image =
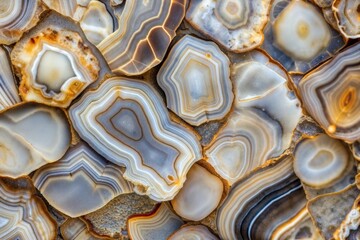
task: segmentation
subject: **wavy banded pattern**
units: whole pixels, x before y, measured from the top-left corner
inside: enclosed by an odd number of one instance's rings
[[[86,45],[91,44],[79,33],[72,30],[68,30],[62,26],[65,17],[54,13],[43,20],[24,37],[16,43],[11,53],[11,59],[17,74],[21,80],[19,90],[20,94],[25,101],[34,101],[46,104],[65,108],[69,106],[72,100],[82,92],[87,86],[98,78],[100,68],[99,63],[91,48]],[[66,21],[69,24],[75,24],[72,22]]]
[[[353,142],[360,138],[360,116],[358,111],[360,107],[360,60],[359,56],[360,52],[360,44],[356,44],[337,55],[333,59],[310,72],[300,81],[299,90],[303,100],[304,106],[309,113],[321,126],[325,130],[329,136],[341,139],[348,142]]]
[[[17,0],[15,1],[2,1],[0,5],[1,8],[0,13],[0,44],[4,44],[9,45],[19,40],[23,33],[34,26],[39,20],[40,15],[45,9],[42,4],[41,0],[34,0],[30,1],[26,0]]]
[[[58,160],[64,155],[69,146],[71,139],[70,126],[64,111],[35,103],[23,103],[15,106],[0,113],[0,175],[15,178],[26,175],[44,165]]]
[[[2,179],[0,179],[0,239],[17,239],[21,240],[32,239],[55,239],[56,235],[56,223],[50,216],[45,204],[35,193],[34,189],[17,189],[12,187]],[[26,180],[28,179],[19,179],[18,181]]]
[[[73,218],[87,214],[101,208],[118,195],[126,193],[132,192],[132,187],[122,176],[123,169],[120,167],[107,161],[99,155],[84,143],[80,143],[70,148],[64,156],[57,162],[44,166],[36,171],[32,179],[35,185],[51,205],[63,213]]]
[[[3,48],[0,47],[0,110],[6,109],[12,106],[21,101],[18,92],[15,79],[12,70],[12,66],[9,58],[6,52]]]
[[[308,71],[334,55],[345,45],[345,41],[341,35],[327,24],[323,16],[315,6],[308,1],[300,0],[276,0],[271,4],[270,19],[264,30],[265,38],[261,48],[265,50],[273,59],[281,63],[289,73],[304,73]]]
[[[169,236],[183,225],[183,221],[176,215],[172,212],[169,206],[165,203],[161,203],[161,204],[154,212],[147,215],[141,215],[130,217],[127,225],[129,237],[132,239],[140,240],[157,239],[167,239]]]
[[[171,41],[175,36],[175,32],[184,16],[186,0],[159,0],[155,1],[141,0],[136,1],[127,1],[120,17],[119,22],[122,26],[102,42],[98,47],[104,56],[113,72],[129,75],[138,75],[143,73],[155,66],[161,62]]]
[[[186,14],[186,18],[194,28],[202,32],[226,48],[231,51],[240,52],[248,51],[260,45],[264,41],[263,29],[268,20],[268,16],[267,16],[270,6],[270,0],[225,0],[221,1],[203,0],[192,0]]]
[[[360,38],[360,17],[359,19],[360,11],[360,1],[358,0],[335,0],[333,3],[332,7],[338,26],[339,29],[344,36],[348,38],[354,38],[352,39]]]
[[[186,36],[179,40],[171,50],[166,60],[163,64],[157,76],[157,82],[166,94],[167,106],[184,120],[190,124],[198,126],[206,122],[223,118],[230,110],[233,97],[229,66],[230,62],[226,55],[213,42],[205,41],[196,38],[189,35]]]
[[[306,199],[300,182],[292,170],[292,156],[286,156],[259,169],[258,169],[232,186],[229,194],[219,209],[217,215],[216,221],[221,239],[268,239],[278,227],[295,216],[306,204]]]
[[[172,199],[183,185],[188,171],[193,164],[202,157],[200,143],[191,130],[171,121],[169,114],[161,98],[150,85],[144,82],[120,77],[114,77],[105,81],[98,89],[86,93],[79,102],[75,103],[70,109],[70,117],[75,128],[81,137],[86,141],[99,153],[112,162],[126,167],[124,177],[136,185],[135,191],[142,194],[146,194],[157,201],[163,201]]]
[[[282,129],[280,125],[261,110],[254,108],[240,109],[233,111],[227,121],[216,137],[204,151],[208,161],[222,177],[228,181],[230,185],[234,183],[250,171],[261,165],[271,158],[280,155],[283,150],[277,140],[281,138]]]
[[[218,240],[218,239],[214,234],[210,232],[208,228],[202,225],[189,225],[187,226],[183,226],[169,237],[168,240],[185,240],[183,239],[192,240]]]

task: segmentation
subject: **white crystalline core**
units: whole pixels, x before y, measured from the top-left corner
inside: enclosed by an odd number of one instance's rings
[[[75,76],[70,60],[64,55],[55,51],[47,50],[43,55],[40,60],[38,67],[37,80],[38,83],[43,84],[49,88],[47,89],[59,92],[63,84],[70,78]]]

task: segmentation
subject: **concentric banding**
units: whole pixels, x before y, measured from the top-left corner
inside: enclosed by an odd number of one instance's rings
[[[218,133],[216,138],[205,151],[208,161],[223,178],[229,181],[230,185],[234,183],[250,171],[263,164],[267,160],[273,157],[280,155],[282,150],[278,140],[281,138],[282,130],[280,125],[261,110],[253,108],[235,110],[231,114],[223,128]]]
[[[181,189],[171,202],[174,210],[180,216],[186,219],[194,221],[199,221],[209,215],[212,211],[216,209],[221,199],[223,192],[223,184],[221,180],[217,177],[198,164],[194,164],[188,172],[186,181]]]
[[[2,179],[0,182],[0,209],[1,213],[0,218],[0,239],[56,239],[56,222],[51,217],[44,202],[39,197],[34,194],[34,189],[13,189],[10,184],[6,184]],[[23,181],[25,179],[19,179],[19,181]],[[16,181],[14,185],[17,185]]]
[[[63,213],[73,218],[87,214],[96,210],[102,207],[115,197],[121,194],[132,192],[132,187],[122,176],[122,168],[107,161],[95,152],[85,143],[80,143],[70,148],[64,156],[57,162],[47,165],[37,170],[32,178],[34,184],[51,205]]]
[[[297,60],[306,61],[310,61],[324,49],[329,44],[331,36],[330,29],[320,13],[315,8],[315,7],[302,1],[292,1],[277,17],[274,23],[274,39],[279,48],[283,50],[288,55],[292,56]]]
[[[81,37],[80,33],[70,30],[64,29],[60,24],[62,16],[54,14],[45,19],[34,28],[16,44],[11,53],[11,59],[17,74],[21,79],[19,90],[20,94],[25,101],[33,101],[60,107],[68,107],[73,99],[81,93],[87,86],[98,78],[100,68],[99,63],[91,48],[86,45],[90,43]],[[59,18],[59,22],[51,23],[53,18]]]
[[[98,89],[86,93],[81,99],[70,108],[70,117],[75,128],[81,137],[86,141],[98,152],[113,163],[126,166],[124,177],[135,184],[135,189],[138,193],[147,194],[153,199],[163,201],[172,199],[183,185],[187,173],[193,163],[202,158],[200,143],[194,134],[188,129],[171,121],[167,110],[161,98],[149,84],[136,80],[117,77],[105,80]]]
[[[334,11],[338,26],[343,35],[348,38],[360,38],[360,0],[335,0],[332,6],[332,10]]]
[[[292,170],[292,159],[289,155],[268,165],[258,169],[232,186],[228,196],[218,210],[216,223],[221,239],[270,239],[273,233],[280,225],[296,216],[301,209],[306,205],[306,199],[300,182]]]
[[[155,1],[141,0],[135,1],[127,1],[120,17],[119,22],[122,26],[102,42],[98,47],[104,56],[113,72],[129,75],[138,75],[147,71],[161,62],[171,41],[175,36],[175,32],[184,17],[186,0],[159,0]]]
[[[344,140],[349,142],[353,142],[360,138],[360,116],[358,113],[360,106],[360,57],[360,44],[356,44],[339,54],[330,61],[315,69],[305,76],[300,82],[299,87],[299,91],[306,109],[309,113],[325,130],[330,136]]]
[[[147,215],[140,215],[129,218],[127,226],[128,234],[131,239],[141,240],[158,239],[167,239],[171,234],[177,230],[183,225],[183,221],[175,214],[171,210],[167,203],[161,203],[161,204],[156,210],[156,211]]]
[[[250,108],[260,110],[267,116],[264,121],[272,120],[278,124],[269,124],[276,128],[278,138],[275,142],[278,150],[274,152],[274,156],[279,154],[289,147],[292,139],[293,132],[299,121],[302,114],[302,110],[300,106],[300,102],[293,93],[292,94],[287,85],[288,75],[278,65],[274,63],[263,53],[259,51],[253,51],[239,58],[234,61],[231,77],[233,80],[235,99],[234,104],[236,109]]]
[[[338,140],[332,139],[325,134],[321,134],[313,138],[305,139],[298,144],[294,152],[294,171],[301,180],[303,182],[310,186],[319,188],[327,186],[341,177],[351,160],[348,152],[344,145]]]
[[[165,93],[167,101],[167,106],[184,120],[193,125],[197,126],[208,121],[217,120],[222,118],[229,112],[233,98],[232,87],[230,79],[229,60],[225,54],[213,43],[208,41],[204,41],[197,38],[186,35],[173,47],[166,60],[159,71],[157,78],[158,83]]]
[[[6,52],[3,48],[0,47],[0,110],[6,109],[12,106],[21,101],[18,92],[15,79],[12,71],[11,64],[10,60]]]
[[[64,155],[69,146],[71,139],[70,127],[64,111],[39,104],[31,103],[23,103],[15,106],[0,113],[0,154],[1,158],[0,171],[0,175],[15,178],[26,175],[44,165],[58,160]]]
[[[270,6],[270,0],[225,0],[221,1],[205,0],[192,0],[186,14],[186,18],[190,23],[194,27],[208,36],[229,50],[237,52],[244,52],[259,46],[263,40],[263,28],[268,20],[268,13]]]
[[[168,240],[185,240],[183,239],[190,240],[218,240],[218,239],[215,235],[210,232],[208,228],[202,225],[190,225],[188,226],[183,226],[169,237]]]
[[[270,19],[264,30],[264,41],[261,47],[275,60],[279,62],[291,73],[304,73],[308,71],[334,55],[346,44],[342,35],[328,25],[324,18],[322,13],[312,4],[308,1],[300,0],[274,0],[271,6],[270,15]]]
[[[34,26],[38,22],[40,14],[44,9],[40,0],[34,0],[30,1],[26,0],[17,0],[13,1],[1,1],[0,6],[0,44],[5,44],[9,45],[19,40],[23,33]]]

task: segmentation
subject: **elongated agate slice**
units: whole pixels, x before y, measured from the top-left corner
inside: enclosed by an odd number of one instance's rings
[[[131,239],[141,240],[156,239],[167,239],[171,234],[177,230],[183,225],[183,221],[175,214],[171,210],[167,203],[163,203],[153,212],[146,215],[139,215],[128,218],[128,234]]]
[[[44,165],[58,160],[64,155],[69,146],[71,139],[70,127],[64,111],[35,103],[23,103],[15,106],[7,110],[0,112],[0,175],[15,178],[26,175]]]
[[[352,159],[351,155],[342,142],[338,140],[330,138],[325,134],[321,134],[312,138],[302,140],[296,147],[294,154],[294,171],[301,180],[303,182],[310,186],[317,188],[322,188],[330,185],[343,177],[347,168],[351,163]]]
[[[15,81],[16,81],[13,74],[10,60],[6,52],[3,48],[0,47],[0,110],[6,109],[12,106],[21,101],[20,99]]]
[[[192,125],[198,126],[206,122],[223,118],[229,111],[233,100],[232,85],[230,79],[229,60],[225,54],[212,42],[204,41],[186,34],[173,48],[172,48],[166,60],[163,64],[157,76],[157,82],[164,91],[166,95],[167,107],[173,111],[184,120]]]
[[[171,202],[173,208],[178,215],[188,220],[199,221],[208,216],[212,211],[216,209],[220,202],[224,189],[222,181],[217,177],[201,166],[197,164],[194,164],[188,173],[186,181],[183,187]]]
[[[280,125],[261,110],[254,108],[246,108],[233,111],[227,121],[216,137],[204,151],[208,161],[222,177],[228,181],[231,186],[234,183],[252,170],[266,162],[270,158],[280,155],[283,150],[278,142],[281,138],[282,130]]]
[[[270,0],[224,0],[220,1],[204,0],[191,0],[189,8],[186,14],[186,18],[194,28],[195,28],[211,38],[229,50],[237,52],[244,52],[252,49],[260,45],[264,41],[263,29],[268,20],[268,13],[270,6]]]
[[[169,237],[168,240],[182,240],[186,239],[191,240],[218,240],[218,239],[214,234],[210,232],[208,228],[202,225],[189,225],[187,226],[183,226]]]
[[[271,4],[270,19],[264,30],[265,38],[261,48],[265,50],[273,59],[279,62],[291,73],[304,73],[336,54],[345,44],[343,37],[336,31],[328,25],[320,11],[314,5],[307,1],[301,0],[276,0]]]
[[[135,1],[127,1],[120,17],[119,22],[121,27],[102,42],[98,47],[104,56],[113,72],[129,75],[138,75],[143,73],[160,63],[164,57],[167,49],[171,41],[175,36],[175,32],[184,17],[186,0],[159,0],[155,1],[141,0]]]
[[[86,144],[81,142],[70,148],[64,156],[57,162],[44,166],[36,171],[32,179],[35,185],[50,204],[63,213],[73,218],[87,214],[101,208],[118,195],[126,193],[132,192],[132,186],[122,176],[123,169],[121,167],[109,162],[93,150]]]
[[[286,156],[276,161],[268,164],[258,169],[233,185],[228,196],[222,204],[218,211],[216,223],[221,239],[268,239],[278,227],[296,216],[301,209],[303,209],[306,203],[306,199],[300,182],[292,170],[292,156]]]
[[[0,239],[17,239],[21,240],[30,239],[55,239],[56,235],[56,222],[51,217],[44,202],[36,195],[35,190],[31,185],[30,181],[26,178],[22,178],[12,183],[4,178],[0,178]],[[27,188],[23,187],[24,188],[17,186],[27,186]]]
[[[360,44],[356,44],[337,55],[331,60],[310,72],[300,82],[299,87],[299,91],[306,109],[309,113],[331,137],[338,138],[348,142],[353,142],[360,138],[360,116],[359,112],[360,104],[360,52]]]
[[[66,24],[74,24],[59,14],[52,13],[40,22],[36,27],[32,29],[19,41],[15,45],[11,53],[11,59],[17,74],[21,80],[19,90],[21,97],[26,101],[33,101],[64,108],[68,107],[73,99],[81,93],[88,85],[96,80],[100,69],[98,60],[89,46],[90,42],[84,37],[79,27],[71,29],[65,28]]]
[[[332,9],[335,15],[339,29],[344,36],[348,38],[354,38],[352,39],[360,38],[360,1],[358,0],[335,0],[332,5]]]
[[[9,45],[14,43],[19,40],[23,33],[33,27],[39,20],[40,15],[45,9],[43,5],[41,0],[34,0],[30,1],[26,0],[18,0],[14,1],[1,1],[0,6],[0,44],[5,44]]]
[[[70,109],[70,117],[77,132],[86,141],[98,152],[113,163],[126,167],[125,178],[135,184],[135,191],[142,194],[146,194],[155,200],[162,201],[171,200],[181,188],[185,180],[187,172],[194,163],[202,157],[200,143],[191,130],[173,122],[161,98],[149,84],[141,81],[119,77],[114,77],[103,82],[98,89],[88,92],[76,103]]]

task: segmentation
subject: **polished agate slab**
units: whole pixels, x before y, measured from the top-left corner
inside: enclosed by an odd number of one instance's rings
[[[154,212],[147,215],[140,215],[128,218],[128,233],[130,238],[139,240],[158,239],[167,239],[169,236],[183,225],[183,221],[175,214],[171,210],[167,203],[162,203]]]
[[[15,79],[12,70],[12,68],[10,60],[6,52],[3,48],[0,47],[0,110],[6,109],[12,106],[21,101],[18,92]]]
[[[65,153],[69,146],[71,139],[70,127],[64,111],[39,104],[33,103],[22,103],[0,113],[0,166],[0,175],[15,178],[28,174],[46,164],[59,160]]]
[[[54,13],[44,19],[15,45],[11,53],[11,60],[15,68],[16,73],[21,80],[19,90],[21,97],[26,101],[33,101],[64,108],[68,107],[73,99],[81,93],[88,85],[96,80],[100,69],[98,61],[92,50],[86,45],[90,43],[80,33],[73,30],[68,30],[60,25],[67,20],[60,15]]]
[[[159,0],[155,1],[141,0],[135,1],[127,1],[120,17],[119,22],[122,26],[102,42],[98,47],[104,56],[113,72],[128,75],[138,75],[147,71],[161,62],[171,41],[175,36],[175,32],[183,18],[185,13],[185,9],[186,1],[182,0]]]
[[[29,180],[24,178],[14,183],[10,184],[8,180],[1,178],[0,183],[0,239],[55,239],[56,235],[56,222],[50,215],[45,204],[40,197],[36,195],[35,190],[30,184]],[[22,186],[25,181],[27,188],[14,188],[13,185]]]
[[[292,170],[292,156],[286,156],[262,167],[253,172],[232,186],[229,194],[218,210],[216,223],[221,239],[269,239],[275,230],[286,221],[290,221],[306,204],[306,198],[300,182]]]
[[[178,215],[188,220],[199,221],[209,215],[212,211],[216,209],[221,199],[223,192],[224,188],[221,179],[217,177],[204,168],[197,164],[194,164],[187,174],[187,178],[185,184],[179,192],[171,202],[173,208]]]
[[[300,82],[299,87],[299,91],[306,109],[309,113],[321,126],[329,136],[341,139],[348,142],[353,142],[360,138],[360,116],[359,112],[360,104],[360,80],[360,60],[359,56],[360,52],[360,44],[356,44],[342,52],[326,63],[308,73]]]
[[[308,185],[316,188],[320,188],[328,186],[343,177],[348,166],[351,163],[352,159],[348,151],[342,142],[331,138],[324,134],[317,135],[318,136],[304,140],[297,144],[294,154],[294,171],[301,180]]]
[[[263,42],[264,38],[262,31],[268,20],[268,13],[270,6],[270,0],[225,0],[221,1],[203,0],[191,0],[190,5],[187,11],[186,16],[187,21],[195,28],[223,46],[228,50],[238,52],[243,52],[248,51],[258,46]]]
[[[360,1],[358,0],[334,0],[334,2],[332,6],[332,10],[333,10],[337,21],[338,27],[341,32],[345,37],[350,38],[357,39],[355,38],[360,38],[360,21],[359,17],[360,11]]]
[[[76,219],[69,219],[64,222],[60,227],[61,234],[64,239],[71,240],[94,240],[109,239],[107,238],[99,238],[94,236],[83,221],[78,218],[74,218]]]
[[[163,201],[172,199],[183,185],[188,171],[193,164],[202,157],[201,148],[198,140],[191,130],[172,121],[161,98],[149,84],[136,80],[119,77],[114,77],[103,82],[98,89],[88,92],[76,103],[70,109],[70,117],[77,132],[86,141],[99,153],[112,162],[126,167],[124,177],[135,184],[135,192],[145,194],[156,200]]]
[[[39,20],[39,16],[45,9],[41,1],[42,0],[34,0],[30,1],[26,0],[17,0],[15,1],[2,1],[0,4],[0,44],[5,44],[9,45],[14,43],[19,40],[23,33],[31,28],[36,25]]]
[[[206,122],[223,118],[229,112],[233,98],[232,87],[230,79],[229,60],[225,54],[214,43],[201,40],[190,35],[186,35],[174,46],[162,66],[157,76],[157,82],[164,91],[166,96],[167,107],[173,111],[184,120],[192,125],[198,126]]]
[[[276,0],[271,4],[270,15],[270,19],[264,30],[265,40],[261,47],[273,58],[278,61],[291,73],[305,73],[322,62],[336,54],[345,44],[343,37],[336,31],[328,25],[320,11],[308,1],[298,0]]]
[[[192,240],[218,240],[218,239],[215,235],[210,232],[208,228],[202,225],[190,225],[188,226],[183,226],[169,237],[168,240],[185,240],[183,239]]]
[[[57,162],[44,166],[36,171],[32,179],[36,188],[37,188],[51,205],[63,213],[73,218],[87,214],[101,208],[118,195],[126,193],[132,192],[132,186],[122,176],[123,169],[100,156],[85,143],[80,143],[70,148],[64,156]]]

